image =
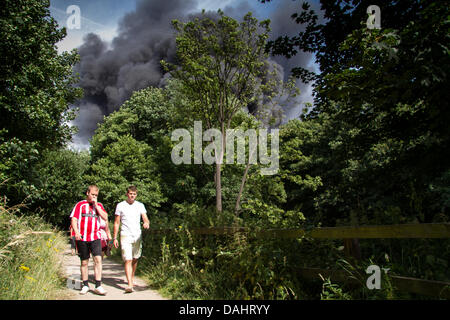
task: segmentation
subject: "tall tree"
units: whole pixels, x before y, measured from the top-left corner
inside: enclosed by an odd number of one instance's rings
[[[72,67],[78,59],[76,52],[58,54],[55,44],[64,38],[66,34],[65,28],[59,29],[55,20],[50,16],[49,7],[49,1],[37,0],[4,0],[0,9],[0,33],[2,41],[0,48],[0,154],[3,160],[0,169],[0,179],[9,181],[6,186],[17,184],[28,185],[27,181],[31,173],[30,166],[34,161],[40,159],[40,152],[47,149],[55,149],[63,145],[70,140],[73,130],[68,123],[74,116],[74,112],[70,110],[69,104],[81,95],[81,90],[74,87],[76,79],[72,72]],[[23,194],[18,196],[19,202]]]
[[[216,197],[216,210],[222,212],[222,199],[221,168],[223,160],[226,135],[225,134],[237,112],[248,105],[258,97],[256,93],[262,89],[261,80],[264,75],[265,46],[269,31],[269,20],[259,22],[249,13],[244,17],[241,23],[227,16],[219,9],[217,18],[211,19],[203,12],[201,17],[185,23],[174,20],[173,25],[178,33],[176,39],[178,64],[172,68],[172,76],[180,80],[183,84],[184,92],[191,100],[196,102],[196,106],[193,111],[196,118],[201,120],[206,129],[219,128],[222,134],[222,141],[215,141],[216,147],[215,152],[216,166],[215,175]],[[166,67],[169,65],[163,62]]]

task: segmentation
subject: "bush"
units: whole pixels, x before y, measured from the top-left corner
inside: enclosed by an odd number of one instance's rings
[[[66,244],[64,235],[54,229],[37,216],[25,216],[19,217],[15,214],[20,210],[17,206],[7,209],[0,205],[0,300],[27,300],[56,299],[63,287],[62,279],[59,274],[60,262],[60,253]]]

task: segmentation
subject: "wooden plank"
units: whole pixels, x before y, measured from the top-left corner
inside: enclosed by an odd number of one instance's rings
[[[406,224],[388,225],[366,226],[332,227],[316,228],[309,231],[300,228],[292,229],[272,229],[257,231],[255,237],[268,238],[300,238],[305,236],[317,239],[342,239],[357,238],[361,239],[378,238],[450,238],[450,223],[431,223],[427,224]],[[220,227],[208,228],[193,228],[189,230],[192,234],[217,235],[223,235],[232,234],[238,232],[250,232],[250,229],[242,227]],[[170,229],[152,229],[148,232],[159,234],[166,234],[174,231]]]
[[[222,235],[233,234],[239,232],[248,232],[249,230],[248,228],[240,227],[205,227],[201,228],[196,228],[188,229],[188,232],[198,235]],[[157,235],[173,234],[179,230],[169,229],[149,229],[144,231]],[[181,232],[183,232],[187,229],[180,229]]]
[[[303,236],[319,239],[342,239],[357,238],[361,239],[376,238],[450,238],[450,223],[431,223],[429,224],[407,224],[387,225],[365,226],[333,227],[315,228],[307,232],[303,229],[270,229],[257,232],[255,236],[266,238],[272,237],[279,238],[300,238]],[[240,228],[246,231],[249,231],[245,228]]]
[[[403,224],[391,225],[369,226],[356,226],[340,227],[316,228],[312,230],[307,236],[318,239],[331,239],[358,238],[362,239],[375,238],[450,238],[450,223],[430,223],[428,224]]]
[[[424,295],[437,297],[443,299],[450,299],[450,282],[446,282],[430,280],[426,280],[406,277],[398,276],[391,276],[394,286],[400,291],[420,294]]]
[[[170,229],[144,229],[143,231],[146,233],[150,233],[150,234],[159,236],[166,235],[174,233],[174,230]]]
[[[450,282],[437,281],[391,275],[390,277],[395,288],[399,291],[413,293],[445,299],[450,299]],[[325,278],[330,278],[331,281],[354,284],[365,285],[365,282],[362,283],[355,279],[348,276],[348,274],[341,270],[333,270],[318,268],[300,268],[298,271],[298,275],[306,279],[321,280],[319,273]],[[361,274],[363,279],[366,279],[370,275]]]
[[[247,232],[249,228],[239,227],[206,227],[204,228],[194,228],[190,230],[193,234],[204,235],[226,235],[233,234],[239,232]]]
[[[299,238],[303,237],[306,233],[304,229],[269,229],[267,230],[263,230],[256,233],[256,237],[261,238]]]

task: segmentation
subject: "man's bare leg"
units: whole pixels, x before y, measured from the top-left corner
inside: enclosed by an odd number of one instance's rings
[[[133,259],[132,262],[132,282],[134,286],[135,284],[135,280],[134,282],[135,277],[135,273],[137,268],[138,260],[139,259]]]
[[[94,256],[94,276],[96,281],[101,281],[102,277],[102,256]]]
[[[96,286],[94,292],[100,295],[106,295],[106,290],[102,287],[101,283],[102,277],[102,256],[100,255],[96,256],[94,256],[94,273],[96,284]]]
[[[88,281],[88,265],[89,259],[85,260],[81,260],[80,270],[81,274],[81,277],[82,281]]]
[[[133,260],[126,260],[124,261],[125,267],[125,272],[128,283],[128,288],[133,288],[133,274],[134,276],[133,267]]]

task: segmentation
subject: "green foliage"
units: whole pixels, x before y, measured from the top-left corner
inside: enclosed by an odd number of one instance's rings
[[[96,133],[92,138],[91,143],[91,154],[94,159],[102,156],[104,149],[110,144],[115,142],[122,136],[129,134],[133,136],[136,140],[141,141],[153,146],[160,142],[161,136],[168,133],[168,120],[171,115],[170,110],[174,107],[171,107],[170,97],[161,89],[150,87],[145,89],[134,92],[132,96],[122,105],[120,109],[105,117],[104,122],[97,128]]]
[[[68,217],[75,203],[84,198],[86,187],[83,177],[89,166],[89,155],[85,152],[79,152],[61,149],[61,150],[45,152],[43,159],[36,165],[36,171],[35,184],[30,187],[28,194],[32,195],[29,207],[38,212],[47,221],[64,229],[68,229],[69,221]]]
[[[286,241],[268,240],[270,239],[258,240],[254,240],[241,235],[237,235],[229,242],[217,253],[215,267],[223,273],[228,274],[229,280],[221,285],[231,291],[233,287],[236,288],[234,299],[296,299],[302,292],[298,290],[298,283],[294,276],[295,253],[285,249],[295,250],[300,244],[300,240]]]
[[[291,72],[305,82],[316,81],[315,85],[320,83],[321,79],[328,74],[333,72],[335,64],[345,64],[348,60],[354,58],[353,49],[343,51],[339,50],[342,42],[355,30],[360,28],[362,23],[366,23],[368,17],[367,8],[374,3],[369,0],[354,1],[350,0],[341,0],[337,1],[321,0],[320,5],[321,12],[326,19],[320,19],[316,10],[311,8],[313,1],[304,1],[299,11],[292,14],[291,19],[300,25],[298,34],[291,36],[283,36],[268,42],[267,48],[273,55],[282,55],[288,58],[294,56],[300,51],[314,53],[315,61],[320,66],[320,73],[317,74],[301,66],[294,67]],[[417,21],[421,16],[421,10],[434,1],[425,1],[407,0],[401,1],[380,0],[376,3],[382,10],[382,29],[394,29],[401,30],[412,21]],[[263,3],[271,0],[257,0]],[[441,2],[443,9],[446,5]]]
[[[65,29],[59,29],[56,22],[49,14],[49,1],[12,1],[8,0],[3,3],[0,17],[1,33],[3,41],[0,54],[1,58],[0,77],[0,93],[1,127],[6,129],[6,138],[14,137],[23,141],[35,141],[39,143],[39,147],[44,148],[54,145],[60,145],[69,139],[72,132],[66,121],[73,119],[74,113],[69,111],[68,104],[73,102],[80,94],[80,89],[74,88],[75,78],[72,74],[72,67],[78,58],[75,52],[58,55],[55,44],[65,37]]]
[[[100,124],[90,142],[91,147],[90,152],[93,160],[102,156],[106,147],[111,144],[117,142],[121,136],[127,135],[132,133],[135,131],[134,127],[138,121],[138,117],[126,108],[122,108],[115,112],[114,112],[107,117],[102,124]]]
[[[69,121],[74,119],[74,110],[70,110],[69,105],[81,96],[81,89],[75,87],[76,78],[71,68],[79,60],[76,52],[58,54],[55,44],[64,38],[66,33],[64,29],[59,29],[56,22],[49,14],[49,1],[12,1],[8,0],[3,2],[0,11],[0,32],[2,40],[0,51],[0,115],[0,153],[2,157],[2,164],[0,168],[0,180],[8,182],[2,185],[1,193],[8,197],[13,204],[21,203],[27,196],[34,197],[33,190],[34,181],[30,180],[35,176],[34,166],[43,159],[43,152],[63,147],[71,138],[74,128],[70,128]]]
[[[342,288],[341,288],[336,284],[331,282],[330,278],[325,279],[321,277],[324,282],[323,281],[323,286],[322,291],[320,295],[320,299],[323,300],[351,300],[351,296],[347,293],[344,292]]]
[[[316,210],[314,198],[318,191],[323,185],[323,180],[322,176],[325,167],[323,165],[324,158],[322,154],[319,143],[323,128],[321,123],[317,120],[303,121],[295,119],[280,127],[280,175],[281,181],[284,186],[286,195],[286,200],[283,206],[284,210],[299,210],[308,215],[312,222],[318,222],[319,218],[314,214]]]
[[[410,12],[401,14],[415,19],[396,21],[403,28],[389,29],[385,26],[394,22],[387,18],[386,25],[380,30],[368,30],[365,25],[366,19],[361,19],[357,28],[351,30],[338,44],[340,57],[324,49],[321,42],[316,49],[323,55],[320,59],[324,71],[315,85],[316,101],[311,111],[301,117],[303,121],[291,121],[283,127],[280,133],[281,156],[280,165],[283,171],[283,181],[288,198],[284,209],[294,209],[300,205],[303,213],[315,224],[319,222],[331,226],[338,224],[373,224],[444,221],[448,220],[448,208],[445,204],[446,194],[445,182],[449,164],[448,150],[449,136],[444,124],[449,122],[449,114],[445,102],[448,98],[448,78],[440,71],[450,63],[448,52],[448,18],[446,6],[442,3],[424,1],[419,8],[413,6]],[[307,34],[323,38],[336,31],[325,29],[311,30],[304,32],[306,42]],[[347,10],[332,4],[324,8],[333,12],[331,20],[339,20],[339,11]],[[341,18],[353,21],[359,17],[360,11],[352,12],[352,17],[344,13]],[[389,12],[392,8],[383,8],[383,12]],[[327,42],[337,40],[325,38]]]
[[[39,214],[48,222],[65,229],[68,224],[67,218],[72,208],[73,204],[83,197],[85,186],[83,175],[89,167],[89,154],[62,149],[53,151],[47,150],[40,153],[34,148],[35,143],[24,143],[17,139],[11,139],[8,143],[2,144],[0,150],[11,156],[5,156],[4,166],[8,168],[7,175],[8,179],[1,186],[12,203],[23,197],[22,202],[26,204],[27,210],[21,210],[25,214]],[[17,181],[15,184],[10,181]]]
[[[26,187],[33,175],[33,171],[29,170],[39,161],[39,152],[36,147],[37,143],[33,142],[24,142],[16,138],[13,138],[0,144],[0,152],[2,159],[0,176],[2,184],[0,187],[4,193],[15,200],[15,203],[23,194],[22,189]],[[1,135],[4,131],[2,129]]]
[[[1,205],[0,210],[0,300],[41,300],[61,298],[61,293],[65,285],[60,277],[59,263],[61,252],[66,247],[66,238],[37,216],[19,217],[15,214],[19,211],[19,207],[7,208]]]
[[[118,202],[125,197],[126,192],[128,185],[136,185],[139,191],[139,200],[145,204],[147,209],[150,213],[154,213],[164,199],[158,183],[160,179],[155,169],[156,166],[151,155],[151,148],[143,142],[137,141],[129,135],[119,137],[117,141],[108,145],[103,151],[103,157],[94,162],[91,168],[91,172],[86,178],[90,184],[96,184],[101,191],[101,198],[106,209],[112,212]]]

